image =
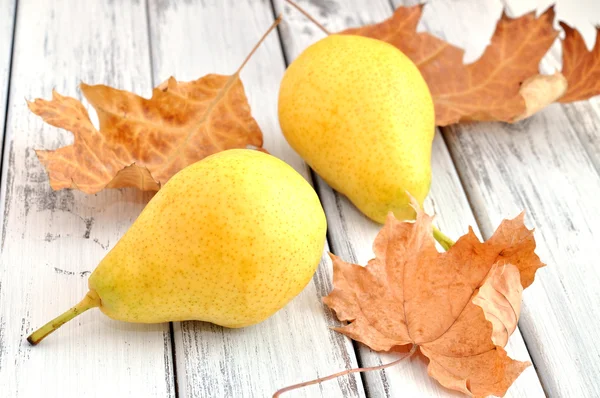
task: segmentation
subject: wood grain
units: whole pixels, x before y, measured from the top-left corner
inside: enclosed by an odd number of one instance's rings
[[[0,148],[3,140],[4,133],[6,110],[6,104],[8,91],[10,71],[10,65],[12,50],[12,46],[15,12],[15,0],[0,0],[0,10],[2,10],[0,14],[0,132]],[[0,161],[2,155],[0,153]]]
[[[279,388],[357,366],[351,340],[328,329],[338,323],[320,301],[331,289],[331,263],[325,256],[317,273],[305,290],[282,310],[261,324],[239,330],[227,329],[201,322],[175,323],[176,360],[179,396],[192,397],[269,397]],[[243,1],[203,2],[150,1],[151,37],[155,84],[174,74],[178,79],[191,80],[207,73],[232,73],[274,19],[270,3],[262,1],[241,0]],[[304,163],[287,145],[278,127],[276,105],[278,89],[285,66],[277,33],[274,32],[259,49],[241,73],[252,110],[265,136],[265,148],[271,153],[287,162],[309,180],[310,176]],[[355,397],[364,395],[360,375],[352,375],[290,393],[285,397]]]
[[[431,193],[425,205],[428,212],[437,214],[436,221],[439,228],[451,236],[456,237],[466,233],[469,225],[477,227],[464,192],[442,137],[437,133],[433,147],[432,161],[433,177]],[[328,217],[330,240],[333,251],[348,261],[364,265],[373,255],[371,246],[380,226],[368,220],[344,197],[335,192],[319,178],[319,193]],[[427,361],[422,357],[415,357],[408,362],[381,372],[371,372],[364,375],[369,396],[379,397],[412,396],[461,396],[445,389],[427,375]],[[346,28],[380,21],[391,15],[392,9],[387,1],[352,0],[354,1],[298,2],[323,23],[331,31],[339,31]],[[293,60],[306,46],[323,37],[322,33],[301,15],[280,1],[276,1],[275,7],[279,12],[284,11],[285,21],[281,28],[283,43],[288,60]],[[544,396],[534,368],[530,367],[521,375],[506,396],[521,397]],[[393,361],[395,356],[375,353],[361,346],[360,357],[362,366],[372,366]],[[518,331],[513,336],[507,348],[512,357],[521,360],[529,360],[528,352]]]
[[[145,2],[19,0],[10,94],[8,82],[15,0],[0,0],[0,126],[4,126],[7,93],[8,109],[0,197],[3,218],[0,265],[0,396],[116,396],[175,397],[173,354],[176,358],[179,397],[263,397],[280,387],[358,365],[351,341],[327,328],[338,323],[319,301],[331,288],[330,260],[324,259],[312,283],[287,308],[259,326],[234,331],[198,322],[175,323],[174,354],[168,325],[135,325],[111,321],[96,310],[81,316],[34,349],[23,338],[43,322],[72,305],[86,292],[88,274],[131,224],[151,195],[131,190],[106,191],[92,197],[69,191],[52,192],[32,148],[53,149],[73,141],[70,134],[45,125],[28,111],[22,98],[49,97],[53,88],[79,98],[78,82],[106,83],[148,95],[152,86],[172,74],[188,80],[209,72],[231,73],[274,17],[269,2],[248,0],[219,2],[150,0],[147,14]],[[447,128],[434,140],[432,191],[425,208],[436,213],[439,228],[456,238],[476,221],[487,238],[503,218],[515,216],[524,207],[528,212],[528,224],[537,228],[538,253],[550,265],[539,273],[538,281],[526,292],[520,327],[548,396],[599,396],[600,349],[593,342],[600,325],[600,272],[594,261],[600,253],[595,230],[600,218],[600,98],[568,105],[554,105],[532,118],[513,126],[495,123],[464,125]],[[282,42],[273,34],[246,67],[242,75],[254,113],[265,135],[266,147],[310,179],[308,169],[281,137],[276,114],[277,91],[286,60],[291,61],[308,45],[323,36],[299,14],[276,0],[273,9],[285,12],[286,22],[280,29]],[[423,358],[417,357],[394,368],[339,379],[292,393],[288,396],[364,396],[363,379],[369,396],[455,396],[427,376]],[[486,45],[503,4],[498,1],[437,0],[427,5],[421,27],[467,49],[466,60],[474,60]],[[317,188],[328,217],[331,249],[346,260],[362,263],[372,257],[371,242],[380,227],[365,219],[349,202],[317,178]],[[324,0],[298,2],[333,31],[380,20],[392,13],[386,0]],[[600,22],[600,7],[592,0],[560,1],[556,10],[593,40],[585,21]],[[533,366],[518,379],[507,396],[534,397],[545,395]],[[395,358],[359,348],[359,362],[365,366],[383,364]],[[524,361],[529,356],[518,331],[509,342],[509,353]],[[523,13],[541,2],[508,0],[504,2],[513,14]],[[559,65],[560,54],[555,47],[543,64],[544,72]]]
[[[514,216],[524,208],[527,213],[527,224],[536,227],[537,253],[549,266],[539,272],[536,283],[525,292],[520,327],[545,390],[549,396],[600,396],[597,371],[600,367],[600,352],[595,340],[600,324],[600,270],[595,263],[600,253],[597,228],[600,218],[598,199],[600,192],[600,178],[590,155],[595,149],[585,148],[577,131],[590,128],[581,122],[591,117],[590,112],[583,112],[574,104],[569,118],[565,106],[557,104],[518,124],[485,123],[456,126],[444,129],[444,135],[484,237],[489,236],[502,218]],[[476,56],[483,48],[490,36],[482,36],[481,31],[493,25],[500,14],[503,4],[491,0],[478,2],[442,0],[430,3],[424,17],[423,27],[467,49]],[[596,6],[586,9],[587,15],[598,15],[600,7]],[[598,149],[597,129],[588,145]]]
[[[144,3],[101,0],[79,2],[64,0],[43,1],[20,0],[18,6],[6,141],[6,155],[3,160],[0,205],[3,216],[0,269],[0,396],[7,397],[63,396],[68,397],[118,397],[122,396],[175,397],[170,334],[168,324],[150,325],[127,324],[110,320],[98,310],[90,311],[67,324],[37,347],[28,346],[25,337],[52,317],[66,310],[82,298],[87,290],[87,277],[99,261],[124,233],[148,200],[150,195],[131,190],[109,190],[93,196],[87,196],[75,191],[52,191],[43,168],[34,154],[34,148],[53,149],[73,141],[70,133],[45,125],[26,108],[25,99],[50,96],[54,87],[63,94],[80,97],[78,85],[81,80],[91,83],[104,83],[146,94],[150,93],[151,77]]]

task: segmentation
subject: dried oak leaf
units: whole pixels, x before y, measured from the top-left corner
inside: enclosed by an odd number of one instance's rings
[[[252,117],[242,83],[237,73],[231,76],[210,74],[192,82],[178,82],[172,77],[162,85],[154,89],[150,100],[132,93],[102,85],[92,86],[81,84],[83,94],[97,112],[100,124],[99,131],[94,127],[85,108],[78,100],[53,92],[52,100],[37,99],[28,103],[30,110],[51,125],[71,131],[74,135],[74,144],[54,150],[39,150],[35,152],[46,169],[53,189],[74,188],[89,194],[97,192],[105,188],[136,187],[142,190],[157,190],[179,170],[207,156],[227,149],[253,147],[261,149],[263,142],[262,134],[257,123]]]
[[[568,89],[566,93],[559,101],[563,103],[584,100],[600,94],[600,27],[596,27],[596,39],[595,44],[592,50],[588,51],[585,43],[580,33],[563,22],[559,22],[565,33],[565,37],[562,41],[563,61],[562,73],[568,82]]]
[[[464,51],[428,33],[417,33],[416,28],[422,13],[423,5],[410,7],[399,7],[391,18],[373,25],[346,30],[340,33],[360,35],[385,41],[397,47],[417,65],[429,87],[435,104],[436,124],[442,126],[465,121],[484,121],[497,120],[510,122],[527,112],[525,99],[519,94],[521,83],[538,73],[539,62],[546,53],[559,33],[553,29],[554,11],[552,7],[537,18],[534,12],[512,19],[504,13],[498,23],[490,44],[478,60],[468,65],[463,64]]]
[[[543,75],[539,74],[526,79],[522,84],[519,92],[524,99],[526,105],[526,109],[522,114],[515,117],[512,121],[518,121],[526,118],[536,113],[550,104],[556,101],[564,95],[567,90],[568,84],[567,80],[559,71],[551,75]]]
[[[535,242],[533,235],[523,224],[523,214],[512,220],[505,220],[489,240],[481,243],[471,229],[452,246],[448,252],[438,253],[432,235],[432,218],[418,209],[418,205],[414,204],[418,216],[414,223],[400,222],[391,215],[373,243],[375,258],[365,267],[348,263],[333,255],[334,289],[323,301],[335,311],[339,319],[350,323],[336,330],[378,351],[390,351],[409,344],[418,345],[422,353],[429,358],[428,373],[444,386],[472,396],[503,395],[512,383],[529,364],[511,359],[503,348],[516,327],[519,316],[522,290],[533,282],[536,270],[544,265],[534,252]]]

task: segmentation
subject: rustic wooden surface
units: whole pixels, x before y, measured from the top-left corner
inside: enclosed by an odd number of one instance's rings
[[[34,148],[56,148],[72,141],[71,134],[44,124],[27,109],[25,99],[50,96],[53,88],[64,94],[80,97],[78,85],[81,80],[92,83],[107,83],[149,95],[151,80],[145,7],[143,3],[102,1],[50,1],[20,0],[18,4],[2,172],[0,206],[3,219],[0,267],[0,397],[34,397],[38,396],[71,397],[93,396],[100,397],[140,396],[175,397],[169,324],[139,325],[112,321],[97,311],[91,311],[66,325],[36,350],[24,340],[34,329],[65,310],[81,299],[87,290],[87,276],[134,220],[151,195],[131,190],[112,190],[89,196],[73,191],[52,192],[43,168],[35,157]],[[2,8],[0,18],[6,18]]]
[[[86,292],[88,274],[131,224],[151,195],[131,190],[111,190],[91,196],[69,191],[53,192],[32,149],[54,149],[73,141],[70,134],[44,124],[27,110],[24,99],[50,96],[52,89],[79,98],[78,82],[105,83],[148,96],[151,88],[171,75],[187,81],[211,72],[232,73],[279,11],[286,17],[278,32],[270,36],[241,73],[253,112],[265,135],[265,147],[314,182],[329,219],[328,248],[348,261],[364,263],[372,257],[371,243],[379,227],[362,216],[348,201],[313,175],[280,135],[276,110],[277,92],[285,67],[308,45],[324,36],[319,30],[281,0],[171,1],[52,0],[0,0],[0,125],[5,132],[0,197],[3,219],[0,264],[0,397],[98,397],[103,396],[184,397],[267,397],[280,387],[360,365],[376,365],[393,360],[394,356],[377,354],[327,329],[337,322],[320,300],[331,288],[331,264],[325,256],[311,284],[283,310],[259,326],[234,331],[199,322],[138,326],[109,320],[98,311],[91,311],[66,326],[34,350],[23,338],[47,320],[75,303]],[[600,396],[600,352],[593,340],[600,327],[600,272],[594,262],[600,254],[595,224],[600,223],[600,102],[598,98],[570,105],[554,105],[530,119],[514,125],[487,123],[444,128],[436,134],[433,152],[433,186],[425,208],[437,214],[436,224],[451,237],[462,235],[471,224],[487,238],[501,220],[526,209],[528,225],[535,226],[539,254],[549,266],[539,272],[537,282],[525,292],[520,329],[512,336],[508,349],[513,358],[535,362],[508,391],[511,397]],[[467,49],[466,60],[474,60],[486,45],[504,5],[512,16],[546,6],[548,1],[437,0],[427,5],[420,27]],[[457,396],[428,377],[424,358],[418,357],[384,371],[345,377],[289,394],[293,397],[378,397]],[[394,10],[387,0],[306,0],[297,1],[332,31],[382,20]],[[590,46],[595,38],[592,23],[600,23],[600,5],[593,0],[562,1],[557,2],[557,15],[582,30]],[[542,64],[545,72],[560,66],[560,51],[556,46]],[[395,0],[394,6],[416,2]]]

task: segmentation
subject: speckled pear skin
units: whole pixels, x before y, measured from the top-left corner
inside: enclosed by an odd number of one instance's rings
[[[347,196],[366,216],[382,224],[391,210],[398,219],[414,219],[415,213],[406,194],[407,190],[421,205],[429,191],[431,180],[431,151],[435,128],[434,106],[428,87],[414,63],[394,46],[378,40],[350,35],[330,35],[307,48],[288,68],[281,83],[279,98],[279,119],[282,130],[288,142],[331,187]]]
[[[240,149],[221,152],[187,167],[171,178],[149,203],[129,230],[101,262],[89,279],[89,287],[100,295],[102,311],[111,318],[131,322],[155,323],[168,321],[201,320],[232,328],[248,326],[262,321],[284,306],[307,285],[319,264],[325,240],[326,218],[316,193],[301,175],[284,162],[270,155],[256,151]]]

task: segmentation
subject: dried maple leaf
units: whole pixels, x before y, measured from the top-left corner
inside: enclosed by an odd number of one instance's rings
[[[563,61],[562,73],[568,82],[568,89],[566,93],[559,101],[563,103],[588,99],[593,96],[600,94],[600,27],[596,27],[596,38],[595,45],[591,51],[587,50],[586,45],[580,33],[566,24],[562,22],[560,24],[565,32],[565,37],[562,41]]]
[[[38,99],[28,104],[31,111],[40,116],[49,124],[71,131],[75,137],[74,144],[51,151],[37,150],[37,155],[49,174],[52,189],[75,188],[87,193],[95,193],[105,188],[133,186],[143,190],[156,190],[180,169],[211,154],[230,148],[243,148],[249,145],[262,147],[262,134],[256,122],[251,115],[239,76],[226,76],[213,74],[188,83],[181,83],[170,77],[166,90],[155,88],[151,99],[146,99],[131,93],[102,85],[90,86],[82,83],[81,88],[84,95],[97,111],[100,123],[100,131],[94,127],[85,108],[78,100],[53,92],[53,98],[49,101]]]
[[[102,85],[90,86],[82,83],[81,88],[84,95],[97,112],[100,124],[99,130],[94,127],[85,108],[78,100],[55,93],[50,101],[39,99],[28,103],[30,110],[51,125],[71,131],[75,137],[73,145],[53,150],[36,150],[39,159],[46,169],[53,189],[74,188],[87,193],[95,193],[105,188],[134,187],[144,190],[157,190],[177,172],[188,165],[214,153],[229,149],[250,147],[262,150],[263,138],[258,125],[252,116],[239,73],[256,49],[280,21],[279,17],[260,40],[237,71],[231,76],[211,74],[194,81],[184,83],[176,81],[173,77],[155,89],[151,98],[146,99],[132,93]]]
[[[465,65],[462,60],[465,51],[427,33],[417,33],[416,28],[422,13],[422,5],[411,7],[399,7],[392,17],[380,23],[359,28],[346,30],[340,33],[360,35],[383,40],[397,47],[417,65],[429,87],[434,101],[436,114],[436,124],[443,126],[463,121],[488,120],[512,121],[526,112],[526,102],[519,92],[521,83],[538,72],[539,63],[559,33],[553,29],[554,11],[552,7],[536,19],[534,12],[513,19],[503,14],[492,37],[491,42],[481,57],[473,63]]]
[[[428,373],[446,387],[474,396],[502,395],[529,363],[516,361],[508,357],[504,348],[511,333],[515,330],[519,316],[522,290],[533,282],[536,270],[544,265],[534,252],[535,247],[534,234],[523,225],[523,214],[513,220],[504,221],[490,239],[482,244],[471,229],[452,246],[448,252],[440,253],[436,250],[432,232],[431,218],[414,205],[418,212],[415,223],[401,222],[390,215],[374,243],[375,258],[365,267],[347,263],[332,255],[334,270],[334,290],[323,301],[336,312],[339,319],[350,323],[336,330],[378,351],[390,351],[408,344],[418,345],[422,353],[429,358]]]

